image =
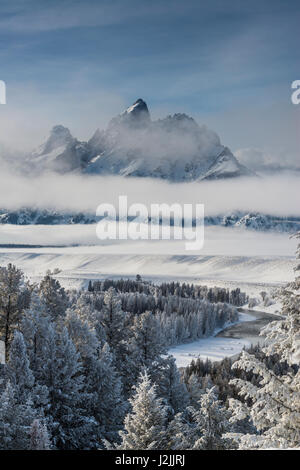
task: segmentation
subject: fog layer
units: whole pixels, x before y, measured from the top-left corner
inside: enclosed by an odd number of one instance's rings
[[[277,176],[262,178],[241,178],[188,183],[169,183],[155,179],[145,178],[128,178],[108,176],[86,176],[74,174],[68,175],[49,174],[35,178],[18,176],[7,171],[2,169],[0,180],[0,209],[14,210],[25,207],[47,209],[54,209],[59,211],[88,212],[94,214],[98,205],[103,202],[113,204],[118,208],[118,196],[127,194],[128,204],[135,203],[145,203],[148,207],[152,203],[201,203],[205,205],[205,215],[216,215],[234,211],[257,212],[273,215],[284,216],[291,215],[300,216],[300,178],[295,176]]]

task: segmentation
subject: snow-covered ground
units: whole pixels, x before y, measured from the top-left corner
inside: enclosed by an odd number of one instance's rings
[[[295,265],[294,254],[298,242],[285,234],[259,233],[236,229],[216,227],[206,227],[204,248],[199,251],[185,251],[183,242],[171,240],[157,241],[110,241],[100,242],[95,238],[95,225],[83,226],[22,226],[2,225],[0,229],[0,245],[38,245],[43,247],[8,248],[3,246],[0,250],[0,266],[11,262],[22,268],[27,275],[36,279],[44,275],[47,270],[60,269],[59,279],[67,287],[85,285],[89,279],[100,279],[106,277],[134,276],[138,273],[145,277],[156,281],[167,280],[188,281],[228,287],[240,287],[252,296],[258,295],[261,290],[277,286],[292,280],[294,276],[293,269]],[[79,246],[69,246],[75,243]]]
[[[200,357],[203,361],[207,359],[214,361],[219,361],[227,357],[233,356],[241,352],[244,347],[248,347],[252,344],[249,340],[243,339],[226,338],[216,337],[201,339],[192,343],[180,345],[170,349],[168,352],[175,358],[177,367],[186,367],[193,361]]]
[[[74,248],[40,248],[0,249],[0,265],[6,265],[10,262],[16,265],[24,271],[27,276],[37,280],[45,274],[48,269],[53,271],[56,267],[62,271],[57,276],[66,287],[75,287],[84,286],[89,279],[101,279],[109,277],[132,277],[139,273],[146,279],[157,281],[177,280],[212,285],[224,286],[230,288],[239,287],[251,295],[258,295],[261,290],[271,289],[292,280],[294,275],[293,270],[295,263],[294,259],[290,257],[273,257],[267,256],[251,257],[245,256],[181,255],[148,255],[132,254],[128,255],[99,253],[97,248],[85,247]]]
[[[245,228],[213,226],[204,226],[204,244],[202,250],[192,251],[186,251],[185,240],[102,240],[97,239],[96,230],[97,224],[77,225],[28,225],[21,226],[17,225],[3,224],[0,228],[0,245],[20,245],[68,247],[72,246],[81,247],[91,248],[93,252],[105,254],[143,254],[158,255],[162,254],[175,255],[206,255],[255,257],[259,256],[286,257],[294,257],[297,245],[297,240],[284,233],[263,232],[246,230]],[[141,224],[140,234],[149,235],[149,225]],[[136,230],[139,224],[135,224]]]
[[[177,367],[185,367],[189,365],[192,360],[197,360],[198,357],[204,360],[208,359],[212,361],[219,361],[227,357],[233,356],[241,352],[244,347],[248,347],[258,341],[254,338],[227,338],[214,336],[208,338],[200,339],[190,343],[180,345],[173,347],[168,350],[168,354],[172,355],[176,360]],[[239,322],[246,322],[255,320],[255,317],[246,313],[239,313]],[[221,330],[219,330],[214,333],[216,334]]]
[[[263,304],[260,304],[252,308],[256,311],[261,311],[272,314],[276,314],[280,315],[282,305],[280,301],[276,300],[274,303],[268,306],[264,306]]]

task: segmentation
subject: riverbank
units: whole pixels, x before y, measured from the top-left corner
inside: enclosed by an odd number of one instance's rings
[[[169,349],[168,353],[172,355],[176,360],[177,367],[182,368],[187,367],[192,361],[200,358],[203,360],[219,361],[227,357],[235,357],[244,349],[256,344],[263,344],[264,338],[259,336],[260,329],[273,320],[280,320],[280,316],[258,311],[251,310],[243,308],[239,308],[240,317],[239,322],[227,327],[212,337],[200,339],[191,343],[184,344],[173,347]]]
[[[272,314],[262,311],[253,310],[242,308],[238,308],[239,312],[249,315],[254,318],[253,320],[241,322],[229,326],[218,333],[216,337],[228,338],[241,339],[243,338],[248,340],[252,344],[262,344],[264,340],[263,336],[259,336],[260,330],[269,323],[273,321],[278,320],[281,318],[279,315]]]

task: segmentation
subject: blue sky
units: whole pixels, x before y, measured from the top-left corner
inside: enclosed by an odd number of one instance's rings
[[[175,112],[186,112],[218,132],[223,142],[234,150],[246,147],[260,148],[267,152],[289,155],[290,160],[298,158],[299,109],[290,103],[291,82],[300,78],[300,51],[299,42],[300,4],[298,0],[254,0],[250,2],[229,0],[84,0],[47,0],[0,0],[0,79],[7,83],[7,105],[0,107],[0,142],[20,148],[28,148],[41,142],[52,125],[61,123],[69,127],[78,138],[87,139],[97,127],[103,127],[111,117],[140,97],[146,99],[154,119]]]

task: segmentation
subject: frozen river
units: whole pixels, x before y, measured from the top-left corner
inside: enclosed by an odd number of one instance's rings
[[[263,343],[263,338],[259,336],[259,332],[262,327],[270,321],[278,319],[278,316],[262,312],[243,310],[239,315],[239,322],[229,326],[220,332],[215,335],[217,336],[202,339],[189,343],[180,345],[170,348],[168,352],[176,359],[176,363],[178,367],[185,367],[189,365],[192,360],[197,360],[197,358],[208,359],[214,361],[219,361],[227,357],[234,356],[242,351],[243,347],[247,348],[252,344]]]

